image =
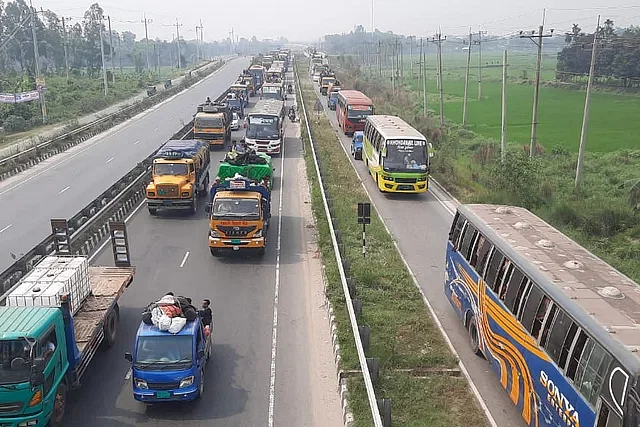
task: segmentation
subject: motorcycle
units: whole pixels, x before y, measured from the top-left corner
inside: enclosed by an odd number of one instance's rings
[[[288,85],[287,90],[288,94],[293,94],[293,89],[292,85]]]

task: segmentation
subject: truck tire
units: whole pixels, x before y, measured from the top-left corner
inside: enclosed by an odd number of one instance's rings
[[[201,374],[200,383],[198,389],[198,394],[196,398],[197,399],[203,398],[202,397],[204,393],[204,387],[205,379],[204,368],[201,369]]]
[[[212,256],[217,257],[219,256],[219,249],[217,248],[210,247],[210,252]]]
[[[197,211],[197,192],[195,193],[193,197],[190,208],[190,214],[195,215]]]
[[[118,313],[117,304],[112,311],[108,314],[103,326],[104,338],[104,342],[107,348],[112,347],[115,343],[117,335]]]
[[[157,214],[157,210],[158,209],[154,208],[149,207],[148,210],[150,215],[154,216]]]
[[[209,172],[207,172],[203,184],[203,190],[198,192],[198,196],[203,197],[208,193],[209,184],[210,178]]]
[[[51,417],[48,424],[49,427],[58,427],[62,426],[63,421],[66,407],[66,401],[67,391],[65,383],[61,382],[56,390],[54,404]]]

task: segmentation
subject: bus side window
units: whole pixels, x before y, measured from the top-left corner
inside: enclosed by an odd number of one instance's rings
[[[542,299],[537,309],[534,319],[533,325],[531,331],[531,333],[539,342],[541,337],[542,328],[549,309],[552,304],[550,299],[545,295],[543,295]]]
[[[576,382],[583,396],[595,406],[604,380],[604,376],[610,365],[613,357],[599,345],[592,340],[589,340],[592,348],[589,355],[586,348],[579,362]]]
[[[558,312],[558,307],[554,302],[548,310],[548,313],[545,318],[542,325],[542,329],[540,334],[539,345],[546,348],[546,344],[548,339],[551,328],[551,326],[555,320]]]
[[[516,300],[518,295],[523,287],[524,283],[524,273],[520,270],[515,267],[507,285],[505,300],[505,304],[509,310],[513,313],[515,313]]]
[[[491,242],[482,236],[481,235],[481,239],[485,239],[484,240],[482,245],[478,244],[478,249],[476,253],[477,264],[473,264],[479,276],[483,275],[487,262],[487,260],[493,246]]]
[[[501,274],[499,274],[496,286],[497,288],[496,290],[498,298],[504,302],[508,283],[513,273],[515,267],[510,260],[506,260],[504,265],[501,271]]]
[[[588,336],[580,329],[575,343],[572,344],[573,347],[570,351],[571,355],[570,356],[568,365],[566,371],[566,376],[575,382],[575,380],[578,364],[585,347]]]
[[[503,254],[497,249],[495,249],[492,254],[484,277],[486,283],[489,288],[494,289],[495,287],[496,279],[499,270],[502,265],[505,258]]]
[[[535,321],[541,305],[544,295],[538,286],[537,286],[532,283],[531,289],[528,295],[524,304],[524,309],[522,312],[522,317],[521,322],[525,329],[531,333],[535,336],[536,335],[532,333]]]
[[[577,330],[577,327],[570,317],[563,310],[559,309],[556,318],[551,327],[551,330],[548,341],[546,343],[545,348],[553,361],[557,363],[560,368],[563,369],[566,362],[566,357],[568,353],[568,347],[565,351],[565,344],[567,340],[571,343]]]
[[[452,243],[455,249],[457,250],[461,233],[462,233],[463,227],[466,221],[465,218],[458,213],[456,213],[456,216],[452,225],[449,235],[449,239]]]
[[[466,227],[463,233],[462,242],[460,248],[460,252],[463,257],[468,260],[469,258],[469,252],[471,245],[473,241],[476,237],[477,232],[474,226],[470,224]]]

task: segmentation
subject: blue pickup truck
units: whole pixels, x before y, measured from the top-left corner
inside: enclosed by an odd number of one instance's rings
[[[133,393],[135,400],[148,404],[172,401],[190,401],[201,397],[204,391],[204,386],[206,366],[212,352],[211,333],[202,323],[202,319],[198,316],[195,320],[189,322],[176,334],[159,330],[157,326],[141,323],[136,335],[133,353],[125,353],[125,357],[132,365],[132,381]]]

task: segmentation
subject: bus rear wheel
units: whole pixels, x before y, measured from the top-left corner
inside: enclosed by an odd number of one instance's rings
[[[482,352],[480,349],[479,337],[479,333],[475,316],[472,315],[467,326],[467,328],[469,335],[469,343],[472,350],[477,356],[482,356]]]

